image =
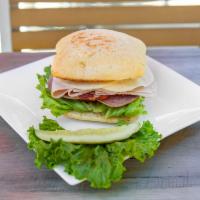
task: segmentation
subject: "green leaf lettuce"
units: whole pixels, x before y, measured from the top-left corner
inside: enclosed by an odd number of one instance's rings
[[[143,124],[140,130],[135,134],[129,138],[125,140],[108,144],[94,145],[85,145],[67,143],[62,141],[63,140],[47,142],[40,139],[35,135],[35,131],[34,127],[30,127],[28,131],[29,135],[29,141],[30,141],[28,145],[29,149],[34,151],[36,155],[35,160],[35,164],[39,169],[43,165],[50,169],[54,168],[57,165],[64,165],[65,171],[72,175],[81,180],[85,179],[90,182],[91,187],[98,188],[109,188],[113,182],[119,181],[126,169],[123,164],[126,158],[134,158],[142,162],[146,159],[152,157],[157,148],[159,147],[161,135],[153,129],[152,124],[148,121],[142,123]],[[40,130],[49,130],[54,131],[64,129],[55,121],[44,117],[43,121],[39,125]]]

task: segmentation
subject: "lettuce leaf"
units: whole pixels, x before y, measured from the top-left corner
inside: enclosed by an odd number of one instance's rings
[[[38,73],[37,77],[39,82],[36,88],[40,91],[41,95],[42,96],[40,96],[43,101],[41,109],[49,109],[53,115],[57,117],[62,115],[69,111],[86,112],[100,113],[104,115],[108,118],[113,117],[118,117],[123,119],[125,117],[130,117],[139,115],[144,114],[146,114],[143,103],[144,99],[143,97],[140,97],[136,99],[136,100],[129,104],[118,108],[112,108],[105,105],[99,102],[87,102],[78,100],[62,99],[55,99],[51,96],[50,92],[47,87],[47,83],[50,76],[51,71],[50,70],[50,66],[46,67],[44,71],[46,73],[43,75],[39,75]]]
[[[91,187],[98,188],[109,188],[113,182],[119,181],[126,169],[123,164],[125,158],[134,158],[142,162],[146,159],[152,157],[157,148],[159,147],[161,136],[159,133],[154,130],[152,125],[149,121],[145,121],[139,131],[131,137],[125,140],[108,144],[104,144],[98,145],[74,144],[63,142],[62,140],[56,141],[47,142],[40,139],[35,135],[35,130],[33,126],[28,129],[29,137],[29,141],[28,148],[34,151],[36,155],[35,160],[35,165],[40,168],[44,165],[49,169],[53,169],[57,165],[64,165],[65,171],[72,175],[81,180],[85,179],[90,182]],[[51,130],[51,131],[64,129],[55,121],[44,117],[43,121],[39,125],[40,130]]]

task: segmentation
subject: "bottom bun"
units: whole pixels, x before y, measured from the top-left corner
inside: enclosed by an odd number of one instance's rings
[[[103,115],[99,113],[86,112],[82,113],[77,112],[73,111],[71,111],[65,114],[66,117],[67,115],[67,117],[79,120],[88,121],[104,122],[107,123],[116,123],[120,121],[118,120],[124,120],[129,122],[134,121],[139,117],[133,117],[129,118],[123,117],[125,118],[119,118],[115,117],[107,118]]]

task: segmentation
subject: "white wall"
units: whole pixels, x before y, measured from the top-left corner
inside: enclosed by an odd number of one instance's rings
[[[5,52],[11,52],[12,50],[11,32],[10,14],[9,0],[0,0],[0,44],[0,51]]]

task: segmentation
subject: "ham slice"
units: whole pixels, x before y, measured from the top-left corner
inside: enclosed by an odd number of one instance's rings
[[[132,80],[127,80],[115,82],[107,82],[103,83],[99,82],[96,83],[92,82],[88,83],[89,82],[78,82],[60,79],[54,77],[48,82],[48,86],[51,91],[51,95],[55,98],[61,98],[63,97],[69,99],[78,99],[88,101],[98,101],[102,103],[111,107],[120,107],[124,105],[128,104],[133,101],[139,96],[148,97],[153,96],[156,90],[153,74],[149,68],[146,71],[144,76],[138,80],[134,81]]]
[[[78,96],[94,91],[96,95],[101,94],[102,96],[105,92],[108,95],[112,95],[118,93],[118,94],[122,94],[127,93],[127,90],[132,96],[132,91],[140,87],[146,88],[147,87],[153,83],[154,78],[152,73],[150,69],[148,67],[145,72],[144,76],[137,80],[125,80],[121,81],[103,82],[84,82],[74,81],[59,79],[60,78],[53,77],[51,91],[53,97],[56,98],[60,98],[60,97],[65,95],[66,94],[71,97]],[[56,92],[59,91],[59,93]]]
[[[90,82],[91,83],[85,82],[80,82],[65,80],[57,78],[52,78],[51,87],[51,93],[54,98],[60,98],[65,96],[67,97],[68,96],[74,98],[87,93],[94,92],[96,96],[107,95],[123,94],[132,95],[138,95],[146,97],[148,96],[152,96],[153,92],[154,90],[155,92],[155,84],[153,84],[154,80],[153,74],[149,68],[147,68],[144,76],[139,79],[140,80],[135,81],[131,80],[127,80],[115,82],[107,82],[103,83],[97,82],[98,83]]]
[[[83,100],[85,95],[87,98],[87,96],[92,94],[92,98],[96,97],[97,98],[101,96],[121,95],[132,95],[137,96],[150,97],[154,95],[156,91],[156,87],[155,83],[153,83],[147,87],[139,87],[131,91],[123,92],[114,92],[101,89],[101,90],[90,91],[90,90],[83,91],[76,89],[65,89],[59,90],[52,92],[51,93],[54,98],[59,98],[63,97],[73,99],[80,99],[80,97],[84,97],[82,98]]]

